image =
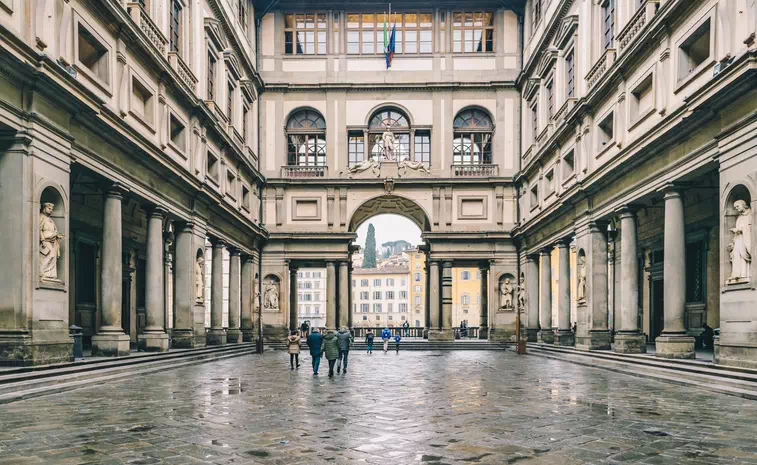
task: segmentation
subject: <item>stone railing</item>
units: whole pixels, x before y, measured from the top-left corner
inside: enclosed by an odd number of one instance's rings
[[[183,60],[178,52],[168,52],[168,61],[172,68],[176,71],[180,78],[188,87],[194,91],[198,80],[189,67]]]
[[[573,97],[566,99],[562,106],[558,110],[553,117],[554,122],[559,125],[559,124],[572,109],[577,101],[577,99]]]
[[[281,166],[281,178],[327,178],[328,170],[326,166]]]
[[[205,100],[206,104],[212,112],[220,121],[224,125],[228,124],[228,120],[226,115],[218,105],[215,100]]]
[[[618,53],[620,53],[637,37],[639,33],[655,14],[659,6],[659,0],[647,0],[638,10],[615,39]]]
[[[453,177],[498,177],[498,165],[494,164],[455,164],[451,166]]]
[[[610,67],[614,64],[616,56],[616,50],[613,48],[607,48],[595,65],[591,69],[585,78],[588,84],[588,88],[591,89],[604,75]]]
[[[161,55],[165,57],[168,41],[157,26],[152,20],[148,14],[143,10],[138,2],[127,2],[127,10],[130,16],[145,34],[149,41],[160,51]]]

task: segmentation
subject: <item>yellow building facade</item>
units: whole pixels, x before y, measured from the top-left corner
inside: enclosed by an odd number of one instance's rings
[[[407,251],[410,261],[410,306],[411,312],[409,318],[411,326],[420,327],[425,327],[426,323],[426,287],[427,283],[426,274],[426,256],[423,251],[416,249]]]

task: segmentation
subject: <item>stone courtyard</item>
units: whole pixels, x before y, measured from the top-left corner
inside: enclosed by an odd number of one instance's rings
[[[329,379],[323,367],[318,377],[313,377],[308,354],[303,356],[301,369],[291,372],[285,352],[267,352],[264,356],[253,355],[199,365],[4,405],[0,409],[0,464],[318,464],[322,463],[421,464],[598,464],[602,463],[677,464],[757,463],[757,419],[755,402],[572,364],[505,352],[449,352],[351,353],[349,374]]]

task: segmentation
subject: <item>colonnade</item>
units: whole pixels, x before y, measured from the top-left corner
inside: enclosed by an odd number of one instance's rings
[[[253,281],[255,259],[252,254],[242,254],[240,250],[216,238],[212,238],[211,315],[211,328],[207,334],[198,334],[194,320],[195,307],[202,304],[197,295],[197,253],[193,241],[197,236],[196,225],[190,221],[175,221],[175,256],[173,262],[174,278],[173,283],[174,327],[171,331],[172,347],[192,347],[204,344],[203,337],[209,345],[253,341]],[[101,253],[101,286],[100,328],[92,338],[92,355],[107,356],[127,356],[130,351],[130,338],[122,328],[123,258],[122,202],[128,189],[118,183],[113,183],[105,195],[103,218],[103,237]],[[170,212],[160,206],[149,206],[147,217],[145,287],[145,306],[146,326],[138,338],[140,349],[148,351],[168,351],[169,337],[166,326],[166,280],[164,224]],[[223,326],[224,277],[223,255],[226,248],[230,254],[229,279],[229,328]]]
[[[352,326],[351,315],[351,297],[352,267],[351,260],[327,260],[326,265],[326,329],[335,329]],[[296,330],[298,318],[298,291],[297,276],[300,265],[293,261],[288,263],[289,275],[289,330]]]
[[[571,270],[569,246],[573,237],[560,238],[525,257],[525,277],[528,300],[526,307],[529,340],[589,350],[606,350],[611,348],[608,324],[607,223],[599,221],[576,223],[575,240],[577,251],[577,270]],[[680,191],[674,186],[667,186],[664,190],[665,215],[664,232],[664,330],[656,340],[656,356],[670,358],[692,358],[694,354],[694,338],[687,335],[684,323],[686,282],[684,207]],[[646,338],[641,332],[638,321],[639,303],[639,275],[637,235],[637,217],[633,206],[628,205],[615,212],[620,219],[621,243],[620,317],[615,340],[615,351],[621,353],[646,353]],[[557,246],[559,277],[557,296],[558,328],[552,326],[552,248]],[[575,300],[577,310],[575,335],[570,327],[571,303]],[[570,275],[577,272],[577,295],[571,296]]]

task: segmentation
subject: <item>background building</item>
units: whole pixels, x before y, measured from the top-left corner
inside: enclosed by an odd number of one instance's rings
[[[321,328],[325,327],[326,319],[325,311],[326,307],[326,269],[307,268],[298,271],[298,325],[302,325],[303,321],[308,321],[311,328]]]
[[[479,268],[454,268],[452,273],[453,279],[452,289],[453,301],[453,323],[455,327],[459,327],[462,321],[467,321],[468,327],[479,327],[481,320],[481,276]]]
[[[408,267],[404,266],[396,267],[388,266],[380,269],[370,269],[360,268],[353,270],[352,294],[353,310],[352,320],[353,326],[362,327],[397,327],[410,320],[409,301],[409,283],[410,277]]]
[[[411,314],[409,318],[411,326],[426,328],[426,311],[427,305],[426,288],[427,284],[426,269],[426,256],[424,252],[417,248],[406,251],[409,258],[410,284],[410,304]]]

